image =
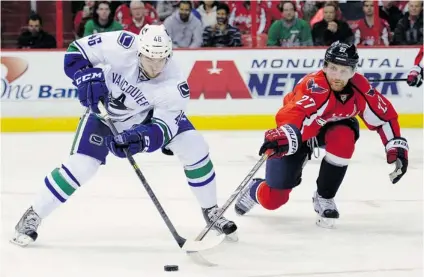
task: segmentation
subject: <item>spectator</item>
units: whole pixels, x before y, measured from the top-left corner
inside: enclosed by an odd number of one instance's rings
[[[216,12],[217,14],[216,18],[217,24],[212,26],[208,26],[204,29],[203,36],[203,47],[237,47],[242,46],[241,35],[239,29],[228,24],[228,22],[230,11],[228,4],[221,3],[216,8]]]
[[[335,19],[336,17],[336,7],[334,3],[328,2],[324,6],[323,13],[324,11],[324,19],[316,23],[313,28],[312,33],[313,40],[315,45],[320,46],[327,46],[336,41],[348,43],[353,43],[353,33],[348,24],[344,21]]]
[[[124,30],[125,29],[129,26],[126,26],[126,23],[131,22],[132,19],[131,14],[130,8],[128,3],[124,3],[120,5],[119,5],[115,11],[114,16],[114,20],[121,24]]]
[[[389,46],[389,40],[390,28],[388,23],[384,19],[378,18],[380,22],[380,30],[376,34],[374,26],[374,5],[373,1],[363,1],[363,10],[365,17],[358,21],[358,26],[354,33],[355,33],[355,45],[361,44],[362,45],[368,45],[368,46],[385,44],[384,45]]]
[[[268,1],[260,1],[260,5],[264,2],[264,5],[267,9],[267,14],[270,18],[270,26],[276,21],[281,19],[282,18],[282,14],[281,10],[283,5],[286,1],[276,1],[266,0]],[[299,1],[291,1],[295,6],[295,17],[304,19],[303,17],[303,13],[302,8],[303,4]]]
[[[234,2],[233,6],[229,20],[229,24],[236,27],[240,30],[242,34],[251,34],[251,28],[252,22],[250,9],[251,7],[250,1],[242,1],[238,2]],[[271,17],[266,11],[266,6],[262,5],[257,5],[257,9],[256,13],[257,19],[258,29],[256,32],[256,34],[266,33],[269,27],[271,21]]]
[[[383,1],[382,2],[382,6],[380,6],[379,11],[379,17],[385,20],[389,23],[390,29],[391,30],[395,30],[397,24],[402,17],[403,16],[401,11],[394,5],[393,1],[385,0]]]
[[[404,17],[399,21],[396,28],[394,32],[394,40],[393,44],[398,45],[412,45],[423,44],[423,23],[422,2],[418,0],[413,0],[408,2],[408,8],[409,12],[405,13]]]
[[[175,12],[164,21],[164,24],[173,42],[173,46],[177,48],[182,47],[187,47],[194,48],[202,46],[202,22],[191,13],[192,7],[191,1],[180,1],[178,10]]]
[[[43,30],[42,29],[42,19],[37,13],[32,13],[29,18],[28,25],[24,31],[20,35],[18,38],[18,48],[23,49],[27,49],[29,48],[34,49],[41,48],[45,49],[52,48],[56,48],[56,41],[54,37]]]
[[[157,11],[160,21],[162,21],[162,22],[169,16],[174,13],[177,9],[178,3],[180,1],[159,1],[157,4]]]
[[[148,3],[148,1],[146,1],[144,2],[145,8],[145,15],[149,17],[152,21],[152,23],[158,23],[160,22],[158,13],[157,12],[155,8],[152,4]]]
[[[74,21],[74,31],[76,38],[79,38],[83,36],[84,32],[84,27],[87,21],[93,18],[93,11],[95,3],[95,1],[85,1],[85,5],[82,10],[78,11],[75,16]]]
[[[122,30],[122,25],[113,19],[113,15],[110,8],[110,1],[97,1],[94,7],[93,19],[91,19],[86,23],[84,32],[84,36],[91,35],[97,33],[113,31]]]
[[[308,23],[302,19],[296,18],[295,15],[295,6],[293,2],[289,1],[284,1],[282,6],[280,6],[280,11],[282,14],[282,19],[274,22],[271,26],[268,33],[268,37],[267,46],[281,46],[285,47],[302,46],[312,46],[313,44],[311,30]]]
[[[318,22],[322,21],[324,18],[324,8],[326,4],[331,3],[333,4],[336,10],[336,14],[335,19],[342,20],[342,14],[339,8],[339,4],[338,1],[327,1],[329,2],[321,1],[316,1],[316,4],[315,4],[318,8],[318,9],[314,15],[312,17],[309,22],[311,27],[312,27]]]
[[[133,0],[130,4],[130,10],[132,17],[131,19],[123,24],[125,30],[132,32],[132,33],[139,34],[144,25],[148,24],[150,25],[154,23],[152,19],[149,16],[145,15],[145,7],[144,3],[139,0]]]
[[[216,25],[217,23],[217,1],[213,1],[207,0],[209,1],[202,1],[197,9],[201,17],[201,22],[202,20],[203,27],[212,26]]]
[[[363,1],[338,1],[338,7],[341,13],[342,17],[342,19],[346,21],[347,22],[357,21],[363,18],[364,14],[363,13]]]
[[[317,12],[318,10],[318,8],[315,2],[313,1],[305,1],[302,8],[303,16],[304,17],[302,17],[305,21],[310,22]],[[310,25],[313,26],[313,24]],[[321,19],[322,21],[322,18]]]

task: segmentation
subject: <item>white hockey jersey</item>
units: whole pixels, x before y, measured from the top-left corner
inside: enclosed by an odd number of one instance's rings
[[[144,121],[149,113],[153,110],[153,120],[161,126],[165,137],[171,138],[177,134],[179,120],[186,110],[189,98],[189,88],[185,78],[173,59],[169,57],[163,70],[159,76],[153,79],[148,78],[140,71],[137,49],[138,40],[135,34],[124,31],[116,31],[112,32],[99,33],[76,40],[74,44],[85,58],[95,67],[99,67],[103,69],[107,86],[110,91],[110,100],[107,109],[112,119],[119,122],[120,132]]]

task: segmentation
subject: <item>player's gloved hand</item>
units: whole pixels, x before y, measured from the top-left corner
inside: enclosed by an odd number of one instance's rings
[[[396,137],[389,141],[386,145],[386,149],[387,163],[391,164],[395,163],[395,170],[389,174],[390,179],[393,184],[397,183],[407,171],[408,163],[408,152],[409,148],[406,139],[401,137]]]
[[[419,87],[421,86],[423,82],[422,78],[423,70],[419,65],[415,65],[409,72],[407,78],[407,84],[410,86],[414,86]]]
[[[91,110],[96,113],[100,113],[100,112],[97,106],[100,100],[103,100],[103,103],[107,106],[109,92],[105,82],[103,70],[99,68],[85,68],[87,69],[78,70],[74,75],[74,85],[76,85],[78,89],[78,97],[82,105],[86,107],[90,107]]]
[[[115,136],[106,136],[105,141],[106,145],[110,152],[111,152],[116,156],[121,158],[125,158],[126,156],[124,149],[127,149],[129,153],[133,155],[137,153],[142,152],[146,146],[146,138],[145,134],[149,128],[144,125],[138,125]]]
[[[287,124],[273,129],[271,129],[265,132],[265,140],[259,151],[259,155],[270,152],[270,149],[273,153],[272,158],[278,158],[286,155],[290,155],[295,153],[299,149],[302,142],[301,134],[297,127],[291,124]]]

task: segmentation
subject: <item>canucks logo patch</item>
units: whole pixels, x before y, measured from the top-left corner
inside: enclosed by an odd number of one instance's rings
[[[315,83],[313,79],[309,79],[307,83],[307,89],[313,93],[322,94],[326,93],[328,90],[320,86],[316,83]]]
[[[190,96],[190,90],[188,85],[187,82],[183,82],[179,84],[178,85],[178,89],[180,93],[180,95],[184,98],[186,98]]]
[[[129,49],[133,43],[135,39],[135,37],[131,34],[125,32],[121,32],[121,34],[119,36],[117,41],[119,45],[126,49]]]

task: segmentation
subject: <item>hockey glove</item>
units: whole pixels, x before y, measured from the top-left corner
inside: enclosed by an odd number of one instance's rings
[[[407,84],[410,86],[420,87],[421,86],[423,82],[422,77],[423,79],[423,67],[422,69],[419,65],[415,65],[409,72],[407,78]]]
[[[300,132],[297,127],[291,124],[287,124],[276,128],[269,130],[265,132],[265,141],[261,147],[259,151],[259,155],[263,155],[266,151],[268,154],[271,150],[272,154],[272,158],[279,158],[286,155],[290,155],[296,153],[299,148],[302,141],[302,137]]]
[[[126,158],[126,155],[123,149],[127,149],[129,153],[133,155],[140,152],[143,152],[146,145],[146,138],[145,133],[148,129],[148,127],[144,125],[138,125],[115,136],[106,136],[105,141],[106,145],[110,152],[111,152],[116,156],[122,158]]]
[[[390,179],[393,184],[397,183],[407,171],[408,163],[408,152],[409,148],[406,139],[401,137],[396,137],[398,138],[394,138],[387,143],[386,146],[387,164],[391,164],[395,163],[395,170],[389,174]]]
[[[74,85],[76,85],[78,89],[78,97],[80,102],[83,106],[88,107],[95,113],[100,113],[97,106],[100,100],[102,100],[106,107],[108,103],[108,96],[109,92],[105,82],[103,70],[99,68],[85,68],[87,69],[78,70],[74,75]]]

